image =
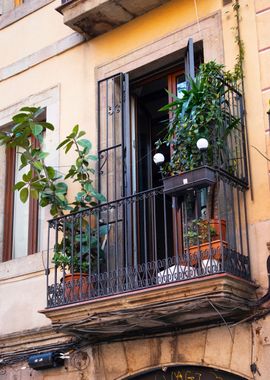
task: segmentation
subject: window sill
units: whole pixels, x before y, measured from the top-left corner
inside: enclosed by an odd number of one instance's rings
[[[38,274],[39,276],[40,272],[44,272],[47,258],[47,252],[43,251],[30,255],[14,259],[4,262],[0,263],[0,282],[10,280],[14,278],[20,277],[22,276],[29,277]]]
[[[16,22],[30,14],[43,7],[55,0],[32,0],[30,1],[25,3],[16,8],[9,11],[5,13],[0,16],[0,30]]]

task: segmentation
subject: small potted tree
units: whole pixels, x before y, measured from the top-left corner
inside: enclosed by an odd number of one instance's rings
[[[21,180],[15,184],[14,190],[20,192],[20,200],[25,203],[29,196],[38,200],[41,207],[50,207],[50,213],[55,218],[97,206],[99,202],[105,202],[105,197],[94,189],[92,176],[96,173],[90,163],[98,158],[91,153],[91,142],[83,137],[86,133],[80,130],[77,124],[72,131],[59,145],[56,149],[64,149],[66,154],[74,147],[76,158],[64,178],[56,169],[46,164],[46,158],[49,154],[42,149],[43,137],[47,130],[54,131],[54,127],[51,123],[37,121],[43,110],[35,107],[24,107],[13,117],[11,122],[13,126],[7,131],[0,131],[0,144],[10,148],[20,147],[21,169],[28,167],[29,171],[23,175]],[[97,265],[97,250],[100,254],[100,260],[102,260],[102,238],[106,233],[106,226],[99,226],[94,215],[92,222],[93,226],[83,217],[80,228],[76,225],[72,227],[67,223],[64,232],[60,217],[58,228],[63,231],[63,237],[61,242],[55,244],[54,249],[53,262],[57,268],[63,271],[63,283],[66,288],[70,288],[73,295],[77,297],[78,289],[82,284],[78,282],[78,278],[86,277],[91,264],[93,273]],[[73,199],[68,200],[68,179],[80,184],[80,189]],[[83,286],[88,286],[85,280]],[[38,143],[33,144],[33,140]],[[85,288],[82,293],[86,293]]]

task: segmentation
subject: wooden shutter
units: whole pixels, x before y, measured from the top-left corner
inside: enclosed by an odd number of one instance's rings
[[[121,73],[103,80],[98,83],[98,151],[99,165],[98,169],[99,173],[99,191],[106,197],[107,201],[111,201],[116,200],[131,194],[131,164],[130,131],[128,75]]]
[[[188,88],[189,86],[189,84],[190,78],[194,79],[195,77],[195,66],[194,61],[195,63],[194,52],[194,48],[193,39],[191,38],[189,38],[188,43],[186,48],[185,59],[185,74],[187,85]]]
[[[5,193],[4,216],[4,226],[3,257],[3,261],[7,261],[12,259],[12,248],[13,226],[14,197],[13,188],[15,176],[15,170],[16,152],[15,148],[6,148],[6,170],[5,189]]]
[[[121,198],[131,195],[131,146],[129,104],[129,79],[127,74],[121,73],[98,82],[98,186],[99,192],[105,196],[108,202],[112,202]],[[108,237],[107,245],[114,244],[110,236],[114,236],[114,241],[118,240],[116,256],[111,255],[106,257],[107,267],[113,268],[115,266],[119,268],[129,264],[131,259],[130,253],[131,253],[130,245],[132,240],[131,207],[122,204],[116,203],[116,212],[112,213],[100,214],[98,219],[110,226],[110,234]],[[110,251],[115,251],[114,246]]]

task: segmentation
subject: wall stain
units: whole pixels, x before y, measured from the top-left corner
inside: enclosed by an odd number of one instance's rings
[[[170,342],[171,359],[171,362],[175,363],[176,361],[177,363],[178,352],[177,348],[177,344],[178,338],[176,334],[175,334],[170,338],[172,338]]]
[[[151,366],[154,366],[160,364],[161,354],[161,339],[159,338],[155,338],[154,337],[153,342],[150,343],[150,362]]]

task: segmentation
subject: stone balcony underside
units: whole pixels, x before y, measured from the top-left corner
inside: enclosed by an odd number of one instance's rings
[[[90,0],[72,0],[63,3],[57,10],[64,15],[64,24],[76,31],[85,35],[89,38],[92,38],[107,32],[134,19],[159,6],[169,1],[167,0]]]
[[[103,341],[109,338],[118,340],[124,337],[165,331],[175,329],[186,330],[206,326],[211,326],[238,321],[245,318],[252,313],[252,304],[255,294],[255,285],[249,282],[227,274],[220,274],[193,280],[163,285],[152,288],[94,300],[60,307],[42,310],[41,312],[51,319],[53,327],[62,332],[80,335],[94,342]]]

